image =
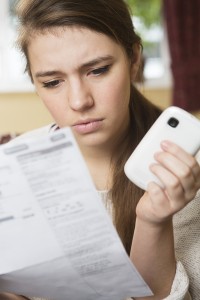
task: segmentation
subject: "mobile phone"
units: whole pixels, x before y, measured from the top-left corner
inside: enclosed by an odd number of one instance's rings
[[[152,126],[135,149],[127,161],[124,167],[125,174],[131,181],[144,190],[146,190],[149,182],[153,181],[163,187],[162,183],[159,180],[149,169],[149,165],[155,161],[153,157],[155,152],[162,151],[160,145],[161,141],[168,140],[175,143],[181,147],[187,152],[194,156],[200,148],[200,120],[184,110],[175,106],[171,106],[164,110]]]

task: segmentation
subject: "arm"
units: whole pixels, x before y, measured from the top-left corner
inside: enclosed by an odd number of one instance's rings
[[[176,270],[176,265],[173,234],[172,216],[188,204],[194,197],[200,186],[200,168],[196,160],[177,146],[171,143],[163,143],[162,147],[164,151],[159,153],[155,157],[159,164],[155,164],[150,167],[152,171],[163,183],[166,189],[161,189],[156,183],[149,183],[148,190],[140,200],[138,204],[136,212],[137,216],[135,229],[130,256],[132,260],[141,274],[153,291],[154,296],[140,299],[162,299],[168,296],[170,293]]]
[[[146,299],[162,299],[168,295],[171,289],[176,269],[176,262],[174,252],[173,235],[172,224],[170,220],[161,226],[156,227],[150,226],[141,220],[137,218],[135,229],[134,236],[132,244],[131,255],[130,257],[144,279],[151,288],[155,296],[156,297],[149,297]]]

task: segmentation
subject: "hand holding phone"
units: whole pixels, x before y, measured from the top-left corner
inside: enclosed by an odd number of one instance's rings
[[[159,180],[149,169],[149,165],[155,162],[154,157],[154,153],[161,151],[160,143],[164,140],[168,140],[176,144],[185,150],[185,151],[194,156],[200,148],[200,120],[184,110],[175,106],[171,106],[162,112],[162,113],[149,130],[135,149],[127,161],[125,165],[124,170],[126,175],[130,180],[141,188],[146,190],[149,182],[154,181],[162,187],[162,184]]]

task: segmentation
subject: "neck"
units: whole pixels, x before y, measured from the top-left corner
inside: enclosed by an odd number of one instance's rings
[[[113,137],[113,139],[101,144],[91,145],[84,144],[77,141],[80,149],[85,160],[97,190],[108,190],[112,188],[113,178],[113,166],[118,158],[119,154],[124,147],[124,141],[126,140],[127,130],[124,130],[124,134],[119,138]]]
[[[111,188],[112,182],[112,174],[111,163],[112,153],[109,151],[105,151],[105,149],[99,149],[99,147],[88,147],[88,149],[84,148],[85,149],[81,149],[81,151],[85,160],[90,173],[94,183],[97,190],[108,190]]]

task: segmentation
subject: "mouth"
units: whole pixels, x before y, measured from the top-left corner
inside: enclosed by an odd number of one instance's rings
[[[103,119],[87,119],[89,120],[80,121],[74,124],[72,127],[77,133],[82,134],[86,134],[95,132],[101,128],[103,121]]]

